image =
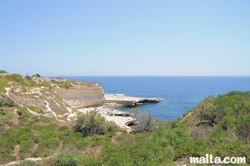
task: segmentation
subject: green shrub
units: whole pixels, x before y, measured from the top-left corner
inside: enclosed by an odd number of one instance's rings
[[[35,74],[33,74],[32,77],[39,77],[40,79],[41,75],[37,73]]]
[[[6,93],[6,89],[4,87],[0,86],[0,93]]]
[[[8,79],[4,76],[0,76],[0,92],[4,92],[5,94],[6,91],[4,87],[7,87],[8,85]]]
[[[8,119],[12,118],[12,113],[7,111],[2,108],[0,108],[0,120],[3,119]]]
[[[42,139],[46,139],[56,136],[56,132],[52,129],[48,128],[46,128],[42,130],[40,134],[40,138]]]
[[[76,123],[73,127],[73,131],[82,133],[83,136],[93,135],[96,134],[100,134],[102,135],[106,133],[111,131],[115,131],[117,128],[117,127],[114,123],[106,121],[104,117],[103,117],[96,111],[91,111],[87,113],[77,117]]]
[[[27,106],[29,109],[40,114],[43,114],[44,113],[43,109],[35,106]]]
[[[53,130],[59,127],[57,124],[52,124],[54,123],[50,124],[46,127]]]
[[[60,144],[60,140],[56,138],[52,138],[48,140],[48,148],[52,150],[52,149],[56,149]]]
[[[19,74],[12,74],[7,76],[6,76],[9,81],[13,81],[18,82],[20,83],[24,81],[23,77]]]
[[[33,132],[32,132],[31,128],[26,126],[27,127],[21,128],[19,129],[17,133],[17,135],[15,139],[17,140],[17,143],[22,143],[23,141],[32,140],[30,141],[35,142],[36,138],[37,139]]]
[[[8,153],[4,153],[0,155],[0,163],[8,163],[16,160],[16,157],[9,155],[9,153],[12,153],[10,152]],[[1,154],[2,152],[1,151],[4,150],[0,148],[0,152]]]
[[[36,121],[34,122],[39,122],[40,121],[38,116],[32,116],[32,120]]]
[[[56,157],[55,164],[55,166],[77,166],[82,165],[82,158],[80,154],[76,152],[63,152],[59,153]]]
[[[249,114],[247,115],[242,115],[237,119],[239,119],[237,124],[236,125],[236,131],[237,137],[245,141],[246,141],[247,144],[250,144],[250,116]]]
[[[69,130],[69,127],[67,126],[60,126],[59,129],[59,131],[62,131]]]
[[[38,147],[32,154],[32,157],[47,157],[53,154],[57,148],[58,148],[60,144],[60,140],[56,138],[54,138],[50,136],[49,136],[45,138],[43,137],[44,138],[39,137],[41,136],[41,135],[37,137],[41,140],[37,141],[39,142]]]
[[[44,123],[50,123],[54,121],[55,121],[55,119],[51,117],[47,117],[43,115],[40,116],[40,121]]]
[[[15,102],[8,97],[3,95],[2,95],[0,99],[0,107],[12,107],[16,106]]]
[[[70,88],[74,86],[72,84],[74,83],[71,81],[66,80],[65,82],[65,80],[59,81],[55,80],[51,80],[53,81],[51,82],[56,84],[61,88],[69,89]]]
[[[136,113],[136,117],[135,117],[138,122],[138,124],[136,130],[139,131],[147,131],[152,130],[150,131],[154,130],[155,127],[153,123],[153,116],[151,112],[152,111],[149,111],[145,113]]]
[[[19,152],[21,153],[30,152],[30,148],[33,147],[34,143],[34,141],[32,140],[24,140],[26,141],[22,141],[20,144],[20,151]]]
[[[0,70],[0,73],[6,73],[8,72],[4,70]]]
[[[35,125],[34,124],[33,129],[36,131],[41,131],[45,129],[46,127],[47,126]]]
[[[22,118],[28,118],[32,115],[31,114],[26,107],[19,107],[17,111],[18,115]]]

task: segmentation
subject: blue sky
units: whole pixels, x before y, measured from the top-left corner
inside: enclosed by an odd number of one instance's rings
[[[17,72],[23,75],[27,72],[31,75],[37,73],[43,76],[167,76],[250,76],[250,0],[159,0],[155,1],[149,0],[97,0],[93,1],[77,0],[72,1],[66,0],[0,0],[0,68],[9,72]]]

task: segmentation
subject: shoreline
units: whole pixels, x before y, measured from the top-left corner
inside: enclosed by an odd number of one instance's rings
[[[78,109],[78,112],[80,112],[84,114],[91,111],[96,111],[108,121],[112,121],[118,126],[123,129],[127,130],[128,131],[132,131],[132,129],[131,127],[126,124],[128,124],[137,120],[133,118],[129,115],[130,114],[123,111],[121,111],[117,109],[116,108],[109,105],[105,105],[97,107],[82,108]]]
[[[155,98],[147,98],[141,97],[127,96],[123,94],[109,94],[105,93],[104,96],[104,102],[107,103],[114,103],[123,106],[134,107],[140,105],[153,103],[157,103],[163,101],[163,99],[154,97]]]
[[[95,110],[108,121],[112,121],[119,127],[128,131],[133,131],[132,126],[137,123],[136,119],[130,116],[131,115],[127,112],[118,110],[117,107],[135,107],[140,105],[154,103],[160,102],[163,100],[160,98],[146,98],[130,96],[127,96],[123,94],[106,94],[105,92],[104,97],[104,101],[103,105],[94,107],[80,108],[79,107],[78,112],[80,112],[84,114],[90,111],[94,111]]]

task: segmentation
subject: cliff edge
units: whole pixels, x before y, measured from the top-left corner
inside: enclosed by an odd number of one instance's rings
[[[99,84],[93,84],[91,87],[87,86],[79,85],[75,85],[69,89],[60,88],[56,88],[56,90],[55,90],[59,96],[63,98],[68,104],[74,108],[78,108],[76,109],[90,107],[95,107],[103,105],[104,101],[104,93],[103,86]]]

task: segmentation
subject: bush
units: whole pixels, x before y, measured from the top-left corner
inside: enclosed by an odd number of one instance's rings
[[[59,129],[59,131],[64,131],[69,129],[69,127],[67,126],[60,126]]]
[[[43,109],[35,106],[30,106],[32,105],[26,107],[30,108],[29,109],[35,112],[40,114],[44,114],[44,113]]]
[[[2,108],[0,108],[0,120],[3,119],[8,119],[12,118],[12,113],[7,111]]]
[[[236,127],[236,131],[237,137],[241,139],[246,141],[247,144],[250,144],[250,115],[242,115],[241,117],[240,115],[238,122],[240,123],[237,123]]]
[[[19,74],[14,74],[7,76],[7,79],[10,81],[23,82],[24,81],[23,77]]]
[[[0,73],[6,73],[8,72],[4,70],[0,70]]]
[[[55,121],[55,119],[51,117],[47,117],[43,115],[41,115],[40,118],[40,122],[46,123],[50,123],[54,121]]]
[[[12,107],[16,105],[14,101],[7,97],[8,96],[1,95],[0,98],[1,96],[0,101],[0,107]]]
[[[18,115],[20,115],[21,118],[28,118],[32,115],[31,114],[27,109],[26,107],[19,107],[17,111]]]
[[[144,131],[153,130],[155,127],[152,120],[153,120],[153,116],[151,112],[152,111],[147,111],[149,112],[138,114],[137,113],[136,119],[138,122],[137,129],[136,127],[137,131]]]
[[[63,153],[59,153],[56,157],[55,166],[77,166],[83,163],[81,161],[82,159],[82,157],[80,156],[81,155],[75,152],[61,152]]]
[[[43,129],[40,134],[40,138],[43,139],[47,139],[53,137],[57,136],[56,135],[56,132],[54,130],[47,127],[48,128]]]
[[[1,93],[6,93],[6,89],[4,87],[0,86],[0,93],[3,92]]]
[[[73,131],[76,132],[81,132],[83,136],[93,135],[96,134],[100,134],[102,135],[108,132],[116,131],[117,127],[114,123],[115,122],[110,122],[106,121],[104,117],[103,117],[96,111],[91,111],[87,113],[78,117],[76,121],[76,123],[73,127]]]
[[[153,120],[153,116],[151,112],[151,111],[146,112],[144,113],[138,112],[138,109],[134,109],[134,108],[129,111],[129,112],[131,116],[131,117],[135,118],[138,123],[136,127],[136,131],[145,131],[154,130],[155,126]]]
[[[67,144],[64,148],[62,152],[59,153],[56,157],[54,165],[57,166],[76,166],[84,164],[82,163],[83,159],[81,155],[77,152],[75,146],[72,144]]]
[[[73,87],[72,83],[69,81],[57,81],[58,86],[61,88],[69,89],[69,88]]]
[[[41,75],[37,73],[35,74],[33,74],[32,77],[39,77],[40,79]]]

